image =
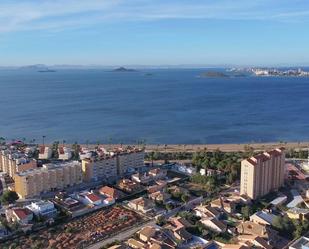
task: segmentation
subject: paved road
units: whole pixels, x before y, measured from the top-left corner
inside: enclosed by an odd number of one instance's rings
[[[155,220],[152,220],[135,227],[120,233],[112,237],[105,240],[99,242],[95,244],[88,247],[87,249],[99,249],[104,246],[113,242],[116,240],[122,241],[127,239],[129,238],[135,233],[141,229],[146,226],[154,226],[155,224]]]

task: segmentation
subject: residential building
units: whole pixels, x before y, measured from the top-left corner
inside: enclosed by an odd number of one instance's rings
[[[165,178],[167,174],[167,170],[158,168],[154,168],[156,169],[151,169],[149,172],[149,176],[151,176],[153,180],[163,179]]]
[[[123,193],[116,189],[108,186],[105,186],[99,189],[99,193],[107,197],[110,197],[116,200],[124,196]]]
[[[57,214],[57,210],[54,205],[55,204],[50,201],[45,201],[41,200],[43,201],[33,202],[29,205],[26,207],[30,210],[37,216],[38,216],[46,218],[52,218],[56,216]]]
[[[13,208],[11,209],[7,209],[6,212],[6,217],[8,222],[16,222],[22,224],[28,224],[31,220],[32,222],[33,217],[33,213],[27,208]]]
[[[122,175],[135,169],[136,169],[140,168],[144,166],[144,160],[145,154],[144,150],[133,147],[128,147],[124,149],[122,148],[118,148],[111,153],[117,156],[118,175]]]
[[[59,160],[70,160],[72,157],[72,150],[70,148],[62,146],[59,146],[58,149],[58,156]]]
[[[152,182],[152,178],[149,174],[148,176],[146,173],[141,174],[143,173],[135,173],[137,174],[133,174],[131,177],[132,180],[139,183],[144,184],[148,184],[151,180]]]
[[[129,239],[127,243],[128,243],[129,247],[135,249],[142,249],[146,248],[147,244],[144,243],[138,240],[132,238],[130,239]]]
[[[147,226],[143,228],[138,232],[140,240],[144,241],[142,242],[146,242],[150,241],[150,240],[156,233],[156,229],[154,227],[150,226]]]
[[[15,174],[15,190],[20,198],[30,198],[38,196],[42,193],[51,191],[56,190],[61,190],[67,187],[82,183],[82,175],[81,164],[75,160],[71,162],[51,164],[44,164],[42,168],[32,169],[26,171]]]
[[[174,234],[173,234],[177,240],[179,240],[183,243],[185,243],[192,239],[192,234],[191,234],[184,228],[178,228],[173,231]]]
[[[169,199],[170,201],[171,195],[163,191],[158,191],[150,194],[149,193],[149,198],[155,201],[160,201],[164,203],[166,203]]]
[[[52,149],[50,147],[46,146],[42,145],[44,146],[40,146],[39,149],[39,159],[44,159],[46,160],[51,158],[52,156]]]
[[[101,198],[97,195],[93,193],[86,191],[82,191],[84,192],[76,193],[76,199],[80,201],[84,204],[87,205],[98,206],[103,205],[103,199]]]
[[[216,208],[209,206],[200,205],[196,207],[195,206],[194,211],[197,216],[202,218],[202,219],[219,218],[221,214]]]
[[[295,207],[293,208],[292,208],[286,211],[287,216],[292,219],[296,219],[302,221],[306,219],[309,220],[309,209]]]
[[[252,199],[256,199],[267,194],[272,191],[276,190],[282,186],[284,182],[285,168],[285,154],[283,149],[275,149],[252,157],[241,162],[241,182],[240,191],[241,195],[246,195]]]
[[[251,221],[258,224],[265,225],[272,225],[273,221],[276,216],[266,211],[259,211],[250,216],[250,221]]]
[[[125,191],[131,193],[141,190],[141,188],[140,184],[129,179],[122,179],[118,182],[118,186],[120,189]]]
[[[233,213],[236,207],[237,202],[224,197],[219,197],[219,198],[214,200],[210,202],[211,207],[216,208],[222,211],[224,211],[228,213]]]
[[[291,244],[290,243],[289,249],[309,249],[309,236],[302,236],[302,237],[298,239]]]
[[[129,200],[128,206],[133,209],[137,211],[141,211],[143,213],[148,213],[152,211],[155,205],[154,202],[149,199],[143,197],[139,197],[141,198],[134,199],[130,201]]]
[[[201,223],[211,230],[218,233],[223,233],[227,231],[227,225],[223,223],[216,218],[212,218],[208,219],[201,219]]]
[[[24,153],[15,149],[6,149],[0,151],[0,171],[7,173],[10,177],[14,178],[14,175],[19,172],[22,172],[26,170],[33,169],[37,168],[37,161],[34,159],[30,158]]]
[[[97,179],[109,180],[114,179],[117,175],[117,158],[114,156],[105,156],[105,157],[89,159],[83,159],[82,162],[83,179],[86,181],[99,180]]]

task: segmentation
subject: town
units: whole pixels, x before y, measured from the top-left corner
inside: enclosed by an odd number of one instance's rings
[[[0,247],[4,249],[55,248],[59,249],[76,248],[99,249],[103,248],[166,249],[180,248],[231,249],[261,248],[268,249],[298,249],[309,248],[309,158],[307,150],[277,148],[261,151],[246,145],[242,151],[226,152],[204,148],[194,151],[172,152],[148,150],[146,145],[83,145],[55,142],[51,144],[37,144],[18,140],[8,141],[2,138],[0,152],[0,193],[1,208],[0,227]]]

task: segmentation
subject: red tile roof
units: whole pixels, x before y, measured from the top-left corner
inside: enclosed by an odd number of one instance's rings
[[[31,212],[29,209],[25,208],[15,208],[17,209],[13,209],[13,211],[18,218],[22,220],[28,217],[29,214],[30,216]]]
[[[92,193],[90,194],[89,195],[88,193],[87,198],[93,202],[95,202],[101,200],[98,196]]]
[[[120,197],[119,192],[115,189],[111,187],[107,186],[103,186],[105,187],[100,188],[100,190],[99,190],[101,194],[106,195],[115,199],[118,199]]]

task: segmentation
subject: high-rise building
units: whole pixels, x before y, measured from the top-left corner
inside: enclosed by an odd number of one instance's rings
[[[107,157],[96,159],[83,159],[82,162],[83,180],[88,181],[102,179],[106,180],[114,178],[117,174],[117,157],[115,156],[105,156]]]
[[[37,161],[33,159],[28,157],[25,153],[21,152],[22,151],[14,150],[7,149],[5,150],[0,151],[0,171],[7,173],[9,176],[14,177],[15,173],[21,172],[26,170],[33,169],[37,167]]]
[[[276,149],[274,150],[268,151],[252,157],[241,162],[241,181],[240,192],[242,195],[246,195],[252,199],[256,199],[271,192],[276,190],[281,187],[284,183],[285,165],[285,154],[283,149]]]
[[[84,180],[87,181],[100,179],[109,180],[115,180],[117,176],[122,176],[126,173],[130,171],[130,169],[134,169],[139,168],[144,166],[144,158],[145,154],[144,150],[139,149],[135,148],[131,148],[121,149],[121,148],[110,152],[106,152],[96,157],[90,158],[86,158],[82,160],[82,168]]]
[[[81,163],[74,161],[72,162],[63,163],[51,164],[53,163],[43,165],[43,168],[32,169],[22,172],[15,174],[15,190],[20,198],[31,198],[39,195],[44,192],[48,192],[54,190],[61,190],[76,184],[82,183],[82,168]]]

